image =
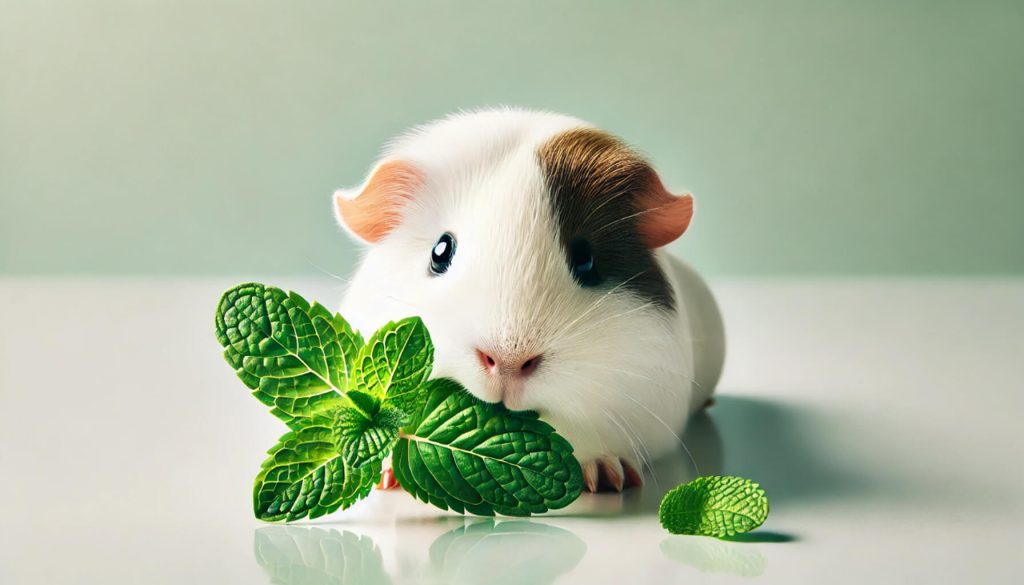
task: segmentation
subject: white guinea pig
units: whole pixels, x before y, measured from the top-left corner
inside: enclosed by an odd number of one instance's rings
[[[640,485],[643,466],[676,447],[689,415],[709,401],[725,359],[723,325],[712,295],[698,274],[660,248],[682,235],[692,219],[693,196],[670,194],[649,164],[619,140],[579,120],[562,115],[513,109],[495,109],[458,114],[419,127],[391,142],[361,187],[335,192],[334,205],[339,222],[368,248],[346,292],[341,311],[361,331],[372,331],[391,320],[415,314],[423,318],[435,344],[434,376],[455,378],[481,400],[536,411],[570,441],[582,465],[588,490]]]

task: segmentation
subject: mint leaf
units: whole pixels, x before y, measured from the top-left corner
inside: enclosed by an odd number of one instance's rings
[[[356,469],[348,466],[339,454],[334,438],[333,420],[322,415],[305,420],[302,429],[286,433],[268,453],[269,457],[262,465],[260,473],[256,477],[253,496],[256,517],[264,521],[294,520],[302,518],[315,518],[348,507],[367,495],[380,476],[381,468],[379,462]]]
[[[661,502],[659,516],[662,526],[671,533],[722,537],[747,532],[760,526],[767,517],[769,510],[768,501],[764,491],[758,484],[744,478],[729,476],[705,476],[676,487],[667,493]]]
[[[234,287],[223,294],[218,305],[215,320],[217,339],[224,348],[225,359],[236,371],[238,376],[261,402],[272,407],[272,413],[294,429],[301,428],[303,420],[318,412],[338,406],[343,403],[342,395],[347,388],[355,357],[363,343],[361,338],[340,315],[331,313],[319,304],[310,305],[299,295],[256,283],[248,283]]]
[[[407,416],[401,411],[393,406],[376,404],[372,411],[359,408],[357,403],[365,401],[360,396],[369,397],[369,395],[354,391],[349,393],[349,398],[356,398],[351,406],[343,406],[335,413],[334,428],[338,449],[346,463],[353,468],[358,468],[367,464],[380,461],[390,452],[398,437],[400,427],[407,421]]]
[[[375,396],[356,390],[352,390],[347,393],[347,397],[357,411],[363,414],[368,418],[372,418],[380,409],[381,405],[381,400]]]
[[[352,388],[377,397],[407,413],[415,410],[419,388],[428,378],[432,369],[433,347],[429,334],[421,319],[416,316],[396,322],[391,322],[374,333],[360,351],[356,359],[355,372]]]
[[[483,403],[464,390],[457,382],[447,379],[434,379],[425,384],[419,408],[411,414],[412,423],[405,428],[393,452],[392,463],[396,478],[401,486],[418,498],[441,508],[483,515],[500,514],[522,516],[564,507],[576,499],[582,489],[582,472],[569,443],[533,413],[508,411],[503,406]]]

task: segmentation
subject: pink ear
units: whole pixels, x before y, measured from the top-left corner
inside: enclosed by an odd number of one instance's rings
[[[392,160],[379,163],[373,170],[367,180],[360,189],[350,191],[342,190],[336,191],[334,197],[337,218],[353,235],[369,243],[376,243],[390,233],[400,222],[402,208],[423,184],[422,174],[414,165],[403,161]]]
[[[648,190],[637,199],[641,208],[638,222],[639,232],[645,244],[650,248],[656,248],[666,245],[681,236],[689,226],[693,213],[693,196],[688,193],[677,196],[672,194],[666,189],[657,175],[652,170]]]

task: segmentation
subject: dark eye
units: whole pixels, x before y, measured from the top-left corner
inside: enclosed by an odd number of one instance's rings
[[[432,249],[431,254],[430,271],[437,276],[447,271],[451,263],[455,253],[456,243],[454,236],[450,233],[446,231],[438,240]]]
[[[582,238],[577,238],[570,244],[571,266],[571,271],[574,278],[581,287],[592,287],[600,284],[601,279],[594,266],[594,260],[591,247],[588,241]]]

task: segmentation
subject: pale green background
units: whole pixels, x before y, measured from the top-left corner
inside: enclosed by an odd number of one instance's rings
[[[296,2],[0,0],[0,273],[149,274],[345,273],[358,251],[333,225],[328,196],[335,187],[359,182],[382,142],[405,127],[459,108],[510,103],[572,113],[618,133],[650,155],[670,186],[694,190],[700,207],[691,231],[676,248],[711,275],[1023,274],[1024,259],[1024,2],[789,1],[785,2]]]

